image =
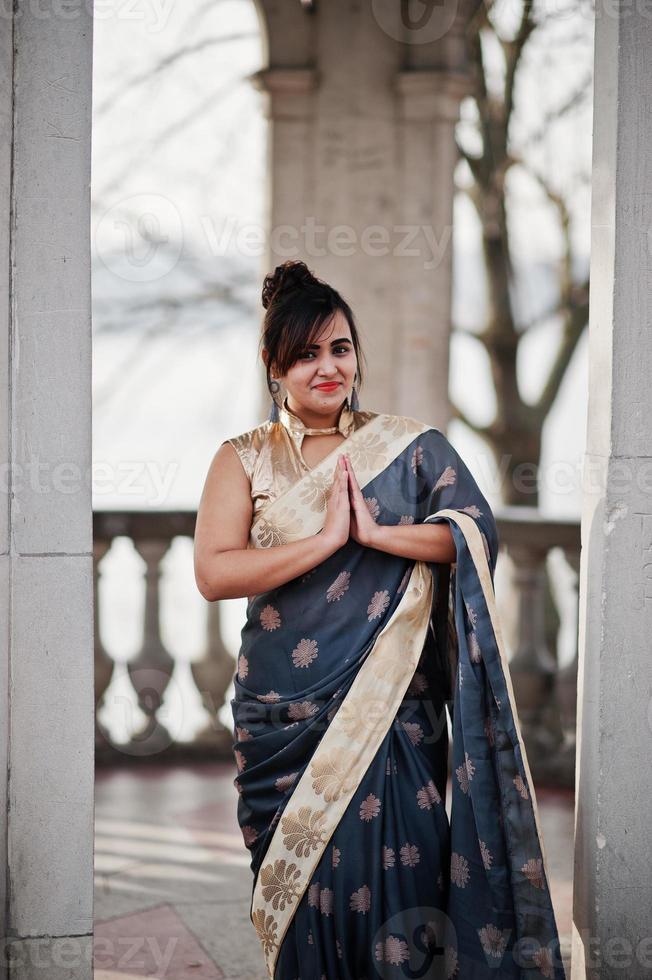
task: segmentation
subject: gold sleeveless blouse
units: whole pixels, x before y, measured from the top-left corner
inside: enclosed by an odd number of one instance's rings
[[[225,440],[236,450],[250,482],[253,507],[252,524],[261,509],[291,486],[311,469],[303,458],[301,448],[306,428],[302,420],[287,407],[287,396],[279,410],[279,421],[274,422],[269,419],[249,431]],[[346,403],[341,410],[337,428],[346,437],[375,417],[379,413],[350,409]]]

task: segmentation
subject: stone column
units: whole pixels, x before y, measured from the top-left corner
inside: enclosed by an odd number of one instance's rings
[[[269,67],[250,76],[251,83],[264,94],[264,113],[268,121],[266,218],[268,239],[262,272],[272,271],[275,265],[287,259],[302,258],[310,264],[310,258],[304,254],[303,245],[305,237],[304,227],[314,205],[309,148],[314,145],[316,125],[314,95],[317,84],[317,71],[308,67],[280,68]]]
[[[645,109],[652,99],[649,59],[652,46],[652,21],[644,7],[599,8],[596,16],[588,437],[584,468],[579,639],[577,793],[572,976],[574,980],[649,977],[652,970],[652,861],[650,753],[652,738],[652,373],[650,268],[652,264],[652,115]]]
[[[93,648],[91,451],[90,249],[89,245],[92,21],[87,3],[68,9],[19,2],[4,8],[0,40],[0,318],[0,704],[0,900],[3,948],[12,959],[11,980],[90,980],[93,895]]]
[[[302,259],[314,270],[316,266],[314,258],[306,254],[305,243],[307,217],[314,212],[309,154],[309,148],[315,145],[315,117],[314,94],[317,83],[317,73],[312,67],[293,67],[269,67],[250,75],[250,81],[263,95],[263,111],[268,122],[267,141],[265,228],[266,243],[260,269],[260,286],[265,275],[272,272],[276,266],[288,259]],[[261,364],[260,369],[261,383],[259,401],[261,420],[267,417],[271,403],[264,370]],[[261,322],[265,312],[260,305],[259,312]],[[295,12],[295,16],[302,17],[301,10]]]
[[[412,70],[399,73],[397,80],[399,99],[400,217],[411,240],[409,247],[417,254],[403,256],[397,264],[399,345],[395,353],[398,376],[395,412],[430,421],[445,432],[451,415],[448,395],[452,278],[454,171],[458,155],[454,132],[462,97],[468,93],[468,78],[457,72],[437,70]]]
[[[458,62],[462,56],[456,41],[463,33],[461,24],[424,38],[402,25],[396,0],[360,4],[354,0],[330,0],[316,8],[257,0],[267,41],[268,66],[252,78],[265,92],[270,123],[268,233],[270,237],[263,272],[287,258],[299,258],[341,292],[355,314],[367,360],[367,378],[360,394],[361,408],[413,415],[445,430],[449,420],[448,361],[450,319],[453,170],[456,158],[454,127],[464,83]],[[268,411],[269,396],[263,387],[260,413]]]

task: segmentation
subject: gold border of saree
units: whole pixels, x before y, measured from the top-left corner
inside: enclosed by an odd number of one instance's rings
[[[423,522],[434,516],[448,517],[454,520],[462,530],[480,581],[491,622],[500,658],[507,691],[529,789],[545,874],[548,881],[550,880],[534,786],[520,726],[509,666],[500,624],[492,579],[480,531],[473,519],[468,515],[452,509],[443,509],[426,517]]]

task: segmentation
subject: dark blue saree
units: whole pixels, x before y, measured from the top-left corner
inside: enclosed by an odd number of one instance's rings
[[[264,547],[319,533],[338,452],[347,450],[371,513],[380,524],[448,522],[458,549],[453,566],[414,561],[349,542],[308,573],[249,600],[231,703],[234,718],[239,820],[254,876],[250,917],[260,940],[269,976],[278,980],[368,980],[405,977],[469,980],[515,978],[565,980],[532,782],[523,746],[492,593],[498,543],[492,512],[463,461],[440,431],[401,416],[377,415],[266,509],[252,527],[251,546]],[[449,756],[447,707],[452,721],[451,822],[444,807]]]

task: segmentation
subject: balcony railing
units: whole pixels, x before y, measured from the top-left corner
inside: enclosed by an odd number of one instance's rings
[[[508,556],[509,588],[505,596],[497,587],[499,605],[511,609],[510,670],[533,778],[538,782],[573,787],[574,780],[577,656],[577,581],[579,572],[580,530],[578,521],[544,519],[536,509],[508,508],[496,512],[502,556]],[[189,665],[206,717],[206,723],[190,741],[176,739],[164,722],[163,702],[177,664],[174,655],[164,646],[161,631],[163,561],[177,538],[193,539],[196,517],[195,511],[98,511],[94,512],[95,664],[96,705],[99,710],[113,680],[116,663],[111,651],[102,644],[103,624],[116,613],[99,601],[102,567],[117,539],[128,538],[143,563],[140,582],[135,576],[133,588],[142,590],[144,606],[138,627],[143,633],[137,653],[126,664],[133,701],[142,711],[145,721],[122,742],[115,742],[98,719],[96,723],[96,757],[99,764],[146,757],[151,760],[231,758],[232,729],[218,717],[223,711],[237,661],[224,642],[221,618],[222,602],[206,602],[205,635],[203,654]],[[564,600],[565,615],[557,615],[556,598],[551,594],[548,555],[556,548],[573,574]],[[557,653],[560,622],[568,625],[569,607],[574,650],[571,662],[559,669]]]

